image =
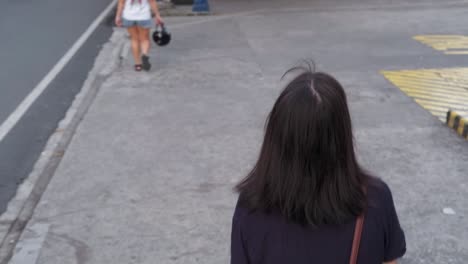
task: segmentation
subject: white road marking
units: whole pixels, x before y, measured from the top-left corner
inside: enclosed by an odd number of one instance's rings
[[[106,8],[93,22],[74,44],[49,72],[17,107],[0,126],[0,143],[13,128],[26,112],[48,86],[63,69],[71,59],[84,44],[99,25],[112,10],[112,9],[116,4],[117,0],[113,0]]]

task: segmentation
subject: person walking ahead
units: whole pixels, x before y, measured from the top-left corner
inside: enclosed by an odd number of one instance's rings
[[[360,241],[359,250],[353,250],[357,255],[357,264],[368,264],[396,263],[397,259],[403,256],[406,250],[405,236],[398,219],[390,189],[383,181],[365,172],[358,163],[355,155],[350,114],[348,108],[345,93],[341,85],[330,75],[303,69],[299,75],[286,87],[277,100],[267,120],[265,136],[257,163],[245,179],[238,184],[236,189],[240,193],[238,203],[234,213],[231,238],[231,264],[339,264],[356,263],[351,261],[353,241]],[[353,239],[357,224],[364,220],[360,239]]]
[[[149,71],[151,67],[149,59],[150,41],[150,29],[156,24],[164,24],[159,12],[158,6],[155,0],[119,0],[115,21],[116,25],[120,27],[121,26],[127,28],[131,38],[131,46],[135,64],[135,70],[138,71],[144,70]],[[152,12],[154,15],[154,23],[152,17]]]

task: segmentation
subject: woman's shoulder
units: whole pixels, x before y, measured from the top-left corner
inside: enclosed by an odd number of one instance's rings
[[[387,209],[393,207],[393,196],[390,188],[386,182],[380,178],[376,177],[371,177],[368,183],[368,202],[370,208],[379,209]]]
[[[257,222],[258,214],[257,210],[252,210],[246,203],[240,195],[237,202],[232,220],[233,226],[237,227],[243,234],[244,238],[247,239],[250,237],[251,231],[256,229],[255,226],[252,230],[251,225],[258,226]]]
[[[252,208],[247,199],[244,198],[242,194],[240,194],[238,198],[234,214],[234,220],[243,221],[247,218],[252,217],[259,214],[259,211]]]
[[[242,226],[246,229],[255,229],[258,231],[262,229],[270,224],[276,223],[277,221],[282,219],[282,218],[279,212],[273,211],[266,212],[259,209],[255,209],[255,207],[248,202],[241,194],[238,199],[234,213],[233,222],[235,222]]]

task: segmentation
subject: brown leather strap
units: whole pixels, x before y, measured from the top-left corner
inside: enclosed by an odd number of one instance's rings
[[[364,215],[362,215],[357,218],[357,219],[354,232],[354,235],[352,248],[350,260],[349,264],[356,264],[358,256],[361,239],[364,221]]]

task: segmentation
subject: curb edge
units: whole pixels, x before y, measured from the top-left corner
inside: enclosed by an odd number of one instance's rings
[[[459,135],[463,138],[467,140],[468,140],[468,116],[464,116],[456,111],[452,110],[447,111],[446,124],[451,128]]]

